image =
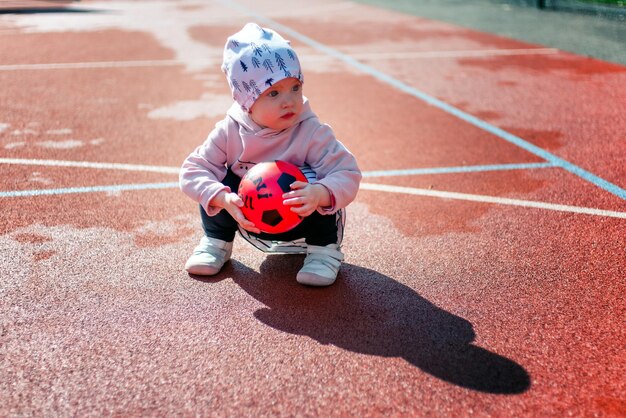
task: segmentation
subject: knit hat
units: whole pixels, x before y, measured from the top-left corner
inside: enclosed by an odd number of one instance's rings
[[[293,77],[303,82],[303,78],[298,57],[288,41],[271,29],[261,27],[254,23],[247,23],[243,29],[228,38],[224,50],[222,70],[226,75],[234,100],[239,103],[244,111],[249,111],[253,104],[262,93],[273,84],[286,78]]]

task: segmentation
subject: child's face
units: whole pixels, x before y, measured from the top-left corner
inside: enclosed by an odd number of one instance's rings
[[[286,78],[274,84],[261,94],[261,95],[254,103],[250,111],[251,118],[260,126],[277,130],[282,130],[288,128],[297,121],[302,109],[303,104],[302,85],[298,79],[294,78]]]

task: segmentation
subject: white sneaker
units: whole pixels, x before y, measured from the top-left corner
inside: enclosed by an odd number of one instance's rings
[[[338,272],[344,257],[337,244],[330,244],[324,247],[320,246],[313,246],[309,245],[307,249],[307,254],[302,268],[297,274],[296,278],[299,283],[312,286],[329,286],[335,282]]]
[[[229,260],[231,256],[233,246],[233,242],[228,242],[217,239],[204,236],[202,237],[198,246],[194,249],[193,253],[186,262],[185,269],[188,273],[196,275],[215,275],[220,271],[225,262]]]

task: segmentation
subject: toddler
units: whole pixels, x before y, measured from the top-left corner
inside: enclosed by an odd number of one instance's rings
[[[302,93],[303,77],[298,57],[288,41],[272,30],[248,22],[243,29],[228,38],[224,50],[222,69],[229,83],[234,101],[225,118],[216,124],[206,140],[187,157],[180,170],[180,186],[183,192],[200,204],[200,213],[205,234],[184,267],[189,273],[199,275],[215,275],[230,258],[235,235],[238,229],[247,236],[274,241],[290,241],[305,238],[307,256],[296,278],[299,283],[315,286],[326,286],[334,283],[343,259],[337,213],[354,200],[362,177],[354,156],[335,137],[330,127],[320,122]],[[263,233],[244,217],[240,208],[245,204],[236,193],[241,179],[251,167],[259,162],[282,160],[313,171],[316,179],[311,182],[293,182],[290,192],[283,194],[284,204],[305,219],[292,230],[279,234]]]

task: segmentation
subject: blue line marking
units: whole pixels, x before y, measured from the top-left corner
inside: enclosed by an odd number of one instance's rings
[[[367,171],[362,173],[363,177],[383,177],[392,176],[415,175],[441,174],[454,173],[486,172],[487,171],[501,171],[521,169],[531,169],[555,167],[554,164],[546,162],[547,163],[530,163],[510,164],[488,165],[463,166],[451,167],[424,168],[414,169],[389,170]]]
[[[241,5],[231,1],[222,0],[223,3],[232,8],[236,9],[265,23],[272,26],[273,28],[314,48],[348,64],[373,77],[446,112],[454,116],[544,159],[549,162],[621,198],[626,200],[626,190],[601,178],[596,175],[560,158],[555,155],[520,138],[450,105],[396,79],[341,52],[318,42],[294,30]]]
[[[82,187],[54,189],[26,190],[22,191],[0,192],[0,198],[51,195],[82,193],[105,192],[116,192],[154,189],[175,188],[179,187],[179,182],[170,182],[168,183],[131,184],[122,185],[102,186]]]

